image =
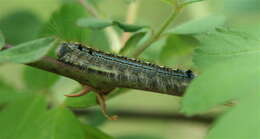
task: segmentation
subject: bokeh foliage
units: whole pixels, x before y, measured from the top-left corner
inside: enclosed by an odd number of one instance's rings
[[[195,7],[200,0],[181,0],[182,5],[191,4],[183,9],[191,13],[181,13],[177,19],[177,23],[171,26],[147,49],[143,53],[141,58],[171,67],[192,68],[199,75],[191,84],[181,102],[180,111],[189,116],[198,114],[202,115],[215,108],[220,108],[222,113],[211,127],[206,138],[210,139],[229,138],[245,139],[250,138],[259,138],[260,123],[258,119],[260,113],[257,107],[260,103],[259,86],[260,81],[259,56],[259,21],[249,20],[259,16],[259,2],[252,0],[226,0],[201,2],[202,7],[209,6],[203,10]],[[119,37],[126,32],[132,33],[120,53],[124,55],[129,55],[148,40],[161,27],[157,23],[162,21],[157,19],[166,18],[170,13],[162,11],[171,11],[178,0],[152,0],[148,2],[140,0],[113,0],[85,0],[90,4],[100,13],[101,17],[93,17],[84,7],[74,0],[64,0],[54,3],[59,6],[51,10],[54,12],[46,19],[30,10],[18,8],[7,14],[0,14],[0,49],[10,43],[13,47],[0,53],[1,68],[13,62],[22,64],[36,61],[46,55],[53,55],[58,43],[62,41],[75,41],[88,44],[93,47],[109,52],[113,49],[106,30],[107,27],[112,27]],[[97,105],[95,96],[93,92],[79,98],[65,98],[62,94],[74,93],[80,90],[80,85],[68,79],[40,70],[23,66],[19,77],[10,77],[20,81],[21,85],[17,86],[6,80],[4,75],[10,71],[5,71],[0,74],[0,138],[39,139],[51,138],[64,139],[78,138],[83,139],[112,139],[113,134],[109,135],[96,128],[108,121],[100,117],[101,113],[94,113],[93,115],[81,116],[72,113],[71,109],[82,108],[91,108]],[[136,24],[127,24],[124,19],[125,13],[117,11],[126,11],[124,7],[137,2],[141,2]],[[118,134],[114,137],[122,139],[167,138],[160,134],[156,135],[149,131],[150,135],[141,131],[138,133]],[[165,2],[161,9],[150,9],[144,7],[163,4]],[[197,18],[196,11],[203,11],[202,15],[207,15],[202,18]],[[158,99],[149,103],[160,104],[167,101]],[[221,109],[223,104],[234,103],[232,107]],[[169,105],[169,112],[175,106]],[[149,96],[144,96],[144,100],[149,100]],[[146,19],[150,16],[157,20]],[[174,103],[179,102],[175,97]],[[153,128],[154,133],[159,129]],[[117,10],[112,14],[113,8]],[[121,96],[115,95],[115,99]],[[134,95],[133,100],[138,99]],[[126,103],[122,99],[121,104]],[[121,133],[122,128],[117,130]],[[7,3],[8,0],[0,3]],[[170,134],[169,138],[175,135]],[[106,13],[109,9],[111,13]],[[150,109],[145,106],[145,110]],[[159,94],[156,98],[160,98]]]

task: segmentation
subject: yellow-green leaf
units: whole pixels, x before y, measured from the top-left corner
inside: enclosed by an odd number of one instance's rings
[[[79,19],[77,22],[77,25],[81,27],[84,27],[94,29],[103,29],[109,26],[113,25],[112,21],[99,19],[95,18],[81,18],[83,19]]]
[[[260,110],[258,106],[260,105],[260,95],[259,91],[254,94],[250,96],[246,97],[246,99],[242,101],[236,106],[219,118],[209,132],[207,139],[255,139],[260,138],[260,121],[258,120],[260,116]]]
[[[223,104],[231,100],[238,100],[242,98],[246,95],[249,95],[255,93],[259,93],[260,87],[258,84],[260,83],[260,62],[259,64],[260,55],[253,55],[246,58],[243,57],[230,60],[217,64],[207,69],[192,82],[186,92],[182,102],[182,112],[183,112],[189,115],[199,114],[205,112],[211,108],[215,106]]]
[[[218,26],[219,27],[223,26],[226,20],[227,19],[223,16],[220,16],[212,15],[210,16],[198,19],[193,20],[168,30],[166,33],[169,34],[189,35],[193,35],[207,32],[215,30]]]
[[[18,45],[3,51],[0,51],[0,63],[5,62],[23,63],[27,63],[35,61],[41,58],[46,55],[53,45],[54,43],[54,39],[52,38],[43,38],[24,43]]]
[[[199,40],[201,44],[200,45],[195,51],[193,60],[196,65],[201,69],[199,70],[204,70],[209,67],[223,61],[241,57],[247,58],[248,56],[255,55],[260,55],[260,39],[256,36],[243,32],[235,31],[228,29],[219,29],[216,31],[210,32],[200,35],[197,37]]]

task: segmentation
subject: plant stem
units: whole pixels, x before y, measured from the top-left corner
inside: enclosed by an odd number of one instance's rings
[[[113,83],[114,82],[105,82],[101,80],[96,80],[91,78],[90,74],[86,74],[86,72],[71,65],[65,64],[53,58],[49,57],[43,57],[43,58],[37,61],[32,63],[28,63],[27,65],[40,69],[61,75],[72,79],[77,81],[82,84],[90,86],[89,81],[97,83],[94,85],[96,86],[91,86],[91,87],[95,88],[95,91],[100,92],[109,92],[115,89],[116,88],[118,88],[118,85]],[[189,83],[186,84],[182,84],[182,87],[180,88],[184,88],[178,91],[180,92],[173,92],[172,89],[162,93],[165,94],[175,96],[181,96],[183,95],[185,90],[189,85]],[[142,88],[142,87],[138,90],[142,90],[149,91],[152,93],[161,93],[163,92],[159,92],[158,89]],[[131,86],[127,88],[133,88]]]
[[[135,110],[125,110],[117,109],[113,110],[114,109],[110,110],[112,113],[117,113],[115,114],[120,115],[120,119],[126,118],[129,119],[143,119],[148,120],[146,119],[161,120],[172,121],[181,120],[186,121],[199,122],[207,124],[212,124],[218,115],[218,113],[215,115],[208,114],[189,117],[182,114],[178,113],[161,112],[160,110],[147,111]],[[81,116],[89,115],[89,114],[93,113],[93,114],[98,112],[98,111],[86,109],[81,109],[71,108],[71,109],[76,115]]]
[[[99,18],[100,18],[100,17],[96,10],[91,6],[84,0],[79,0],[79,2],[82,6],[83,4],[83,8],[84,6],[85,8],[88,12],[89,13],[93,16]]]
[[[182,8],[183,7],[176,7],[175,9],[169,17],[162,25],[160,29],[150,38],[152,39],[150,39],[142,45],[136,49],[132,55],[132,57],[136,57],[135,58],[137,57],[147,48],[153,43],[159,39],[161,35],[174,20],[179,14]]]
[[[126,23],[129,24],[133,24],[135,21],[138,11],[140,3],[140,1],[135,1],[131,3],[130,3],[128,7],[126,18]],[[121,38],[121,43],[122,45],[121,49],[123,48],[126,42],[130,37],[131,33],[127,32],[124,32]]]

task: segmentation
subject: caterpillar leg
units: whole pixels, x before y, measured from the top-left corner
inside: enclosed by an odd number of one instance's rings
[[[75,94],[68,94],[64,96],[71,97],[79,97],[84,95],[91,91],[93,89],[91,87],[84,85],[83,88],[79,93]]]
[[[105,117],[106,117],[110,120],[117,120],[118,118],[118,116],[117,115],[113,115],[111,116],[107,114],[107,111],[105,96],[103,93],[96,93],[98,103],[99,103],[101,110],[101,111]]]
[[[103,93],[99,93],[97,92],[95,93],[97,97],[97,101],[100,106],[102,114],[110,120],[116,120],[117,118],[117,116],[115,115],[111,116],[107,114],[107,110],[105,100],[106,102],[105,98],[105,94]],[[71,97],[79,97],[84,95],[88,93],[93,90],[92,88],[86,85],[84,85],[82,90],[78,93],[74,94],[68,94],[64,96]]]

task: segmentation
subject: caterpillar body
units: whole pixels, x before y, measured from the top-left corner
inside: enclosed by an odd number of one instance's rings
[[[191,70],[186,71],[177,69],[176,70],[169,68],[146,62],[139,60],[102,52],[86,46],[79,43],[67,42],[62,44],[59,48],[57,53],[59,60],[64,63],[69,64],[76,68],[77,68],[84,72],[88,77],[87,81],[88,85],[97,89],[101,88],[97,85],[103,84],[104,87],[115,88],[129,88],[143,90],[148,90],[155,91],[161,93],[165,93],[178,95],[182,95],[182,94],[191,80],[195,77]]]

